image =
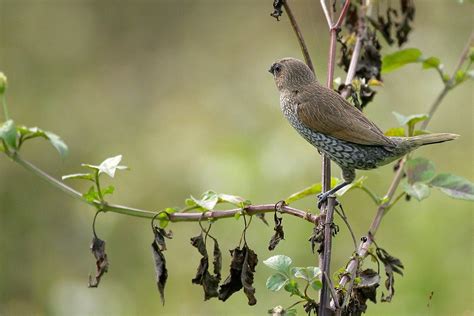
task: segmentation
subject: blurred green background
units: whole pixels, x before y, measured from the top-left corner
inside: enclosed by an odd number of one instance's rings
[[[280,113],[278,93],[267,70],[273,61],[284,56],[302,57],[286,16],[279,23],[269,16],[272,1],[66,1],[0,0],[0,68],[9,78],[8,103],[16,123],[41,127],[61,135],[70,147],[70,155],[62,162],[53,148],[43,140],[33,140],[23,148],[23,156],[55,176],[81,171],[80,162],[97,163],[110,156],[122,154],[131,171],[120,173],[113,182],[117,189],[110,201],[151,210],[180,205],[189,194],[198,195],[208,189],[244,196],[255,203],[273,203],[320,179],[320,159],[315,150],[295,133]],[[287,306],[293,302],[285,293],[270,293],[264,284],[271,271],[261,262],[273,254],[287,254],[298,267],[317,264],[307,241],[313,227],[307,223],[284,216],[285,239],[272,254],[266,248],[273,229],[254,220],[246,239],[259,256],[255,284],[258,304],[250,308],[243,293],[234,294],[225,304],[217,300],[203,302],[202,288],[191,284],[200,258],[188,239],[201,231],[196,223],[170,225],[176,237],[168,243],[167,257],[169,274],[164,308],[159,301],[150,247],[152,236],[149,221],[111,213],[99,216],[97,227],[99,236],[106,241],[111,268],[98,289],[87,289],[87,276],[96,269],[89,248],[94,210],[62,193],[2,156],[0,162],[0,315],[264,315],[269,308],[279,304]],[[451,199],[434,189],[429,200],[401,202],[386,217],[377,236],[378,244],[402,260],[406,267],[404,277],[396,276],[396,294],[392,303],[369,304],[369,315],[473,315],[473,203]],[[473,6],[455,1],[417,1],[417,17],[408,47],[418,47],[427,55],[439,56],[450,73],[473,27]],[[474,179],[472,83],[466,83],[449,94],[429,126],[431,131],[462,134],[458,141],[419,149],[415,155],[434,160],[438,170]],[[409,114],[425,112],[443,86],[434,71],[422,71],[418,64],[384,76],[384,84],[366,114],[384,129],[397,125],[391,111]],[[325,81],[328,40],[327,26],[318,1],[295,1],[293,7],[309,46],[320,78]],[[342,199],[357,236],[365,234],[376,209],[361,191],[353,191]],[[231,219],[216,222],[212,233],[219,238],[224,254],[224,269],[230,264],[227,250],[237,245],[244,222]],[[333,262],[333,272],[346,263],[353,250],[344,225],[335,240]],[[391,166],[358,175],[369,175],[368,185],[383,196],[393,175]],[[313,198],[297,203],[300,208],[314,210]],[[73,182],[75,189],[86,190],[85,184]],[[435,294],[427,308],[431,291]]]

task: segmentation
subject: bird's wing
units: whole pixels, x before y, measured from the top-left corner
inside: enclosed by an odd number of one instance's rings
[[[317,84],[306,87],[296,94],[297,104],[297,114],[300,120],[308,127],[317,132],[322,133],[349,142],[366,145],[371,145],[394,146],[395,144],[387,137],[383,133],[375,124],[365,117],[363,113],[353,106],[337,93]]]

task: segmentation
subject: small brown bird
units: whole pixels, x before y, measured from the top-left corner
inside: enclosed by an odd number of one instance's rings
[[[459,135],[447,133],[441,133],[429,134],[411,137],[388,137],[358,109],[352,105],[336,92],[321,85],[317,82],[313,73],[307,65],[301,61],[293,58],[284,58],[274,63],[269,70],[273,75],[277,87],[280,93],[280,105],[283,113],[290,123],[300,134],[304,138],[321,152],[325,154],[341,168],[344,182],[319,196],[318,208],[326,200],[329,195],[333,194],[343,187],[351,183],[355,178],[355,169],[369,170],[387,164],[401,157],[420,146],[448,141],[456,139]]]

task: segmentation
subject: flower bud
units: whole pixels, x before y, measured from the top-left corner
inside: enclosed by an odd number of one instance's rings
[[[1,73],[0,71],[0,94],[3,94],[5,92],[7,85],[7,78],[2,71]]]

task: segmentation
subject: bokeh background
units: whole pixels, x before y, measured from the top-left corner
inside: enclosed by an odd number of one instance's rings
[[[118,1],[0,0],[0,68],[9,78],[8,99],[11,114],[18,123],[48,129],[62,136],[70,147],[70,155],[62,162],[53,148],[42,139],[28,142],[22,155],[56,177],[81,171],[80,162],[99,163],[107,157],[122,154],[131,171],[121,173],[112,181],[117,191],[110,201],[151,210],[183,205],[184,198],[210,189],[243,196],[256,203],[273,203],[320,179],[320,159],[315,150],[294,132],[280,113],[278,95],[267,69],[276,58],[302,55],[285,15],[279,23],[269,16],[272,1],[159,1]],[[94,260],[89,250],[94,209],[70,198],[2,156],[0,160],[0,315],[264,315],[269,308],[279,304],[287,306],[294,302],[284,293],[271,293],[264,286],[271,271],[260,262],[274,254],[287,254],[299,266],[316,265],[307,240],[312,228],[308,223],[285,216],[286,238],[272,254],[266,247],[273,230],[254,220],[246,239],[259,256],[255,283],[258,305],[249,308],[242,293],[235,294],[225,303],[215,300],[204,302],[201,287],[191,284],[200,258],[188,239],[201,231],[196,223],[170,225],[176,237],[168,243],[167,257],[169,274],[164,308],[159,300],[150,248],[152,237],[148,220],[110,213],[98,217],[97,234],[106,241],[111,267],[98,289],[87,289],[88,274],[95,271]],[[435,189],[427,201],[400,202],[386,217],[377,236],[378,243],[405,263],[405,276],[396,278],[396,294],[392,303],[369,304],[369,315],[473,315],[473,203],[450,199]],[[439,56],[450,73],[473,27],[473,5],[456,1],[417,1],[417,17],[408,47],[418,47],[427,55]],[[440,172],[451,172],[473,180],[473,106],[472,83],[466,83],[448,94],[430,125],[432,131],[457,133],[463,136],[454,142],[422,148],[414,155],[432,158]],[[397,125],[391,111],[407,114],[424,113],[443,87],[435,71],[422,71],[418,64],[384,76],[384,84],[366,114],[384,129]],[[293,10],[302,27],[320,78],[325,81],[328,40],[327,26],[317,1],[295,1]],[[365,233],[376,210],[367,196],[355,190],[341,200],[358,237]],[[231,219],[216,222],[212,233],[219,238],[224,254],[224,269],[230,264],[227,250],[237,245],[244,222]],[[353,249],[344,225],[334,243],[333,272],[345,264]],[[392,178],[391,166],[358,175],[369,175],[368,185],[383,196]],[[314,210],[313,198],[297,203],[300,208]],[[70,183],[80,191],[88,188],[80,182]]]

